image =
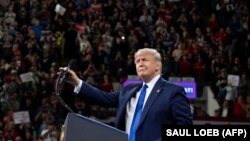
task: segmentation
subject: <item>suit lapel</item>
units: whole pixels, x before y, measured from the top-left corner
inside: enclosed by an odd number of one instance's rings
[[[125,95],[122,102],[120,103],[122,103],[119,109],[120,109],[117,114],[117,124],[120,124],[121,123],[123,118],[125,117],[126,109],[127,104],[131,98],[132,97],[135,95],[136,95],[137,91],[140,90],[140,89],[142,85],[143,84],[138,84],[140,85],[137,85],[130,90],[127,91],[129,92],[125,92]]]
[[[121,108],[122,109],[124,110],[125,109],[128,102],[131,98],[132,97],[135,95],[136,95],[137,91],[141,89],[139,88],[143,85],[138,85],[129,91],[127,92],[129,93],[126,93],[124,101]]]
[[[163,82],[161,77],[156,83],[149,96],[146,103],[145,104],[142,114],[140,121],[138,125],[138,128],[142,122],[145,118],[150,108],[155,101],[159,94],[160,94],[162,86],[161,88],[161,86]]]

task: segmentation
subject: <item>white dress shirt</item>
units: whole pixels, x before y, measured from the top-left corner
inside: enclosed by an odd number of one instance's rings
[[[131,126],[135,110],[139,96],[140,93],[142,89],[141,87],[140,91],[137,92],[135,97],[132,97],[128,103],[127,102],[126,111],[126,115],[125,119],[126,125],[125,131],[129,134],[130,130],[130,126]],[[146,91],[145,99],[144,101],[143,108],[152,90],[155,85],[155,84],[160,77],[160,75],[158,75],[154,77],[150,82],[146,83],[146,84],[148,87]],[[143,81],[143,85],[145,84]]]

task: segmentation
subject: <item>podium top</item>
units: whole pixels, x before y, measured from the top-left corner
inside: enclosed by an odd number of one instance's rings
[[[78,141],[119,141],[128,141],[128,135],[127,133],[109,125],[103,123],[99,121],[94,120],[78,114],[70,113],[69,113],[66,118],[65,123],[65,141],[73,141],[71,140]]]

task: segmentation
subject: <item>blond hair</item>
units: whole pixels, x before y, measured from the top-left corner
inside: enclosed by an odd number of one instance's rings
[[[150,48],[141,48],[143,49],[139,49],[139,50],[135,52],[134,57],[135,59],[137,55],[141,53],[148,53],[154,56],[154,57],[156,61],[156,63],[158,63],[160,67],[160,70],[162,70],[162,60],[161,55],[156,49]]]

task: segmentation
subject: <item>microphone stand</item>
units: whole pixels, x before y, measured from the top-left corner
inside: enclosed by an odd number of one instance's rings
[[[63,75],[62,74],[64,73],[61,72],[58,77],[56,83],[55,92],[56,90],[56,95],[59,101],[66,109],[72,113],[74,113],[72,109],[67,105],[61,97],[60,94],[60,85],[61,85],[63,80],[61,80]]]

